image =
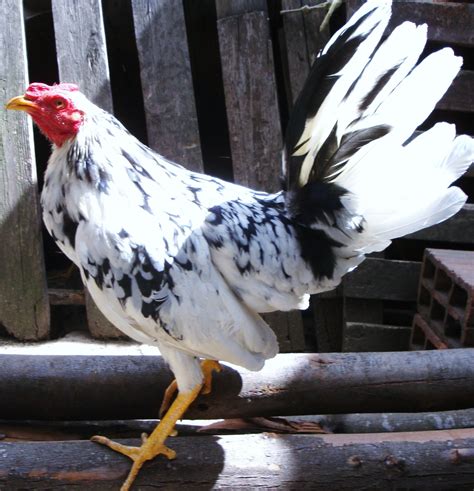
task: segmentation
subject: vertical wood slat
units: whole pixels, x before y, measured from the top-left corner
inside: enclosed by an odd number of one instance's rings
[[[0,322],[11,335],[22,340],[35,340],[47,337],[49,333],[49,308],[41,233],[41,220],[38,203],[38,193],[31,121],[22,113],[2,110],[0,118],[0,258]],[[2,0],[0,10],[0,44],[2,51],[0,62],[0,98],[5,102],[12,97],[24,93],[27,83],[27,68],[25,35],[22,8],[22,2],[18,0]]]
[[[317,54],[325,45],[330,38],[329,27],[325,28],[321,33],[320,26],[328,10],[321,8],[311,8],[321,3],[321,0],[282,0],[282,14],[284,34],[285,34],[286,52],[288,63],[288,91],[292,101],[294,102],[299,94],[309,73],[310,68]],[[311,7],[306,11],[304,7]]]
[[[282,0],[282,13],[286,55],[288,63],[287,88],[291,101],[295,101],[303,86],[312,64],[317,54],[324,46],[331,37],[328,29],[320,31],[320,26],[328,10],[322,8],[304,9],[305,6],[310,7],[319,4],[321,0]],[[340,351],[342,343],[342,334],[344,322],[342,288],[338,288],[339,293],[338,297],[326,298],[316,295],[312,297],[311,302],[313,313],[317,347],[319,352],[333,352]]]
[[[59,74],[61,81],[76,83],[89,99],[107,111],[112,112],[113,108],[102,11],[101,0],[84,0],[80,2],[65,0],[52,0],[52,6]],[[86,306],[88,327],[93,337],[123,337],[122,333],[109,322],[101,313],[88,293],[86,292]]]
[[[235,180],[241,184],[254,188],[272,191],[279,189],[280,161],[282,138],[275,80],[273,56],[266,10],[248,12],[249,2],[228,2],[218,1],[216,5],[218,16],[218,31],[226,105],[230,138],[231,151]],[[281,351],[296,351],[304,349],[304,335],[301,314],[297,312],[279,313],[265,315],[266,319],[277,334]],[[250,5],[253,9],[259,3],[264,10],[264,2],[251,1]]]
[[[141,77],[145,108],[149,146],[165,157],[195,171],[203,171],[203,165],[191,70],[191,65],[188,47],[183,2],[174,0],[132,0],[132,6],[137,46],[139,56]]]

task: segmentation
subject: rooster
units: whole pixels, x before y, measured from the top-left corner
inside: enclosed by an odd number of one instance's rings
[[[416,127],[425,120],[457,74],[463,61],[449,49],[442,49],[417,63],[426,41],[427,27],[404,22],[382,43],[381,38],[390,18],[391,6],[388,1],[369,1],[335,34],[316,59],[289,121],[282,153],[284,190],[275,194],[259,192],[186,169],[158,155],[132,136],[114,117],[94,105],[72,84],[47,85],[33,82],[23,95],[10,99],[6,108],[26,111],[53,145],[41,197],[45,226],[63,252],[78,266],[87,289],[104,315],[124,333],[139,342],[157,345],[176,377],[165,396],[165,414],[151,436],[144,436],[141,447],[125,446],[98,435],[92,439],[133,459],[132,469],[122,489],[128,490],[144,462],[160,454],[173,459],[176,453],[164,445],[175,424],[201,391],[210,391],[212,371],[219,369],[218,359],[257,371],[278,352],[277,338],[259,314],[279,310],[306,309],[310,295],[336,288],[344,275],[360,264],[368,253],[385,249],[392,239],[448,219],[462,207],[467,197],[459,188],[450,186],[474,160],[474,141],[468,136],[456,136],[454,126],[442,122],[412,139]]]

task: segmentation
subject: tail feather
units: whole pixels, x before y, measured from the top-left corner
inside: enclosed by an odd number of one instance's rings
[[[445,123],[438,123],[428,131],[420,135],[405,146],[401,146],[394,142],[373,142],[368,152],[360,156],[358,162],[334,180],[336,184],[349,190],[354,199],[351,211],[364,217],[365,221],[364,231],[357,240],[361,243],[370,242],[370,251],[365,247],[365,252],[380,250],[385,247],[388,240],[408,234],[443,221],[457,212],[466,201],[466,195],[458,188],[448,186],[464,173],[474,159],[474,140],[466,135],[455,137],[455,126]],[[377,245],[379,239],[385,246]]]
[[[359,123],[359,127],[369,127],[374,124],[369,119],[384,101],[410,72],[415,65],[424,48],[427,37],[427,25],[417,26],[410,22],[405,22],[394,29],[392,33],[376,52],[359,79],[351,94],[344,102],[341,107],[337,124],[338,137],[339,141],[352,123],[353,127],[348,131],[354,131],[355,127],[354,122]]]
[[[465,172],[474,158],[474,139],[467,136],[456,137],[455,126],[442,122],[406,144],[419,125],[427,118],[460,70],[463,61],[449,48],[442,49],[417,62],[426,44],[426,27],[406,22],[397,27],[385,41],[380,43],[382,33],[389,21],[391,1],[374,0],[366,3],[341,30],[334,35],[315,63],[290,120],[283,156],[287,168],[290,188],[287,194],[288,208],[294,220],[311,229],[324,230],[329,240],[337,240],[339,249],[335,254],[350,257],[384,249],[393,239],[443,221],[455,214],[465,204],[466,196],[459,188],[449,186]],[[327,196],[337,194],[337,200],[327,201],[322,209],[313,209],[318,200],[313,194],[322,191]],[[333,56],[339,64],[344,58],[347,64],[336,72],[330,70]],[[321,214],[331,217],[332,223],[321,219]],[[322,90],[316,85],[317,81],[322,82]],[[348,54],[342,57],[341,52],[346,50]]]
[[[315,154],[322,147],[330,135],[337,120],[338,107],[350,92],[378,44],[387,25],[390,15],[390,3],[370,0],[359,9],[345,26],[336,32],[324,49],[315,60],[306,83],[294,106],[285,136],[285,144],[283,154],[283,175],[288,178],[290,187],[296,182],[302,183],[307,177],[299,176],[310,172],[313,167],[309,161],[308,153]],[[324,175],[323,169],[319,174]]]

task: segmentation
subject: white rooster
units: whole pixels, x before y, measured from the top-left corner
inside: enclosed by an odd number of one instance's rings
[[[176,453],[164,445],[176,422],[202,390],[210,390],[211,371],[219,368],[217,359],[258,371],[278,351],[277,338],[258,313],[307,308],[309,295],[332,289],[371,252],[385,249],[392,239],[448,219],[462,207],[467,197],[459,188],[450,186],[474,160],[474,142],[469,136],[456,136],[454,126],[442,122],[408,142],[418,125],[425,120],[457,74],[463,61],[449,49],[442,49],[417,63],[426,41],[426,27],[404,22],[381,44],[392,8],[389,1],[369,1],[335,34],[317,58],[291,116],[282,156],[286,189],[276,194],[262,193],[190,171],[161,157],[134,138],[114,117],[94,105],[73,84],[31,84],[24,95],[11,99],[6,108],[26,111],[53,145],[41,198],[45,225],[63,252],[77,265],[87,288],[104,315],[130,338],[158,346],[174,373],[179,393],[153,433],[138,447],[127,447],[99,436],[93,439],[133,459],[133,467],[122,489],[129,489],[142,464],[160,454],[174,459]],[[172,385],[166,397],[166,408],[173,392]]]

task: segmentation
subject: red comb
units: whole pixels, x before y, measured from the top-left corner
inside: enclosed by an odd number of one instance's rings
[[[52,90],[67,91],[72,92],[79,91],[79,87],[77,85],[69,83],[65,83],[55,84],[51,86],[43,83],[31,83],[28,87],[25,93],[25,97],[29,100],[33,101],[37,99],[46,92]]]

